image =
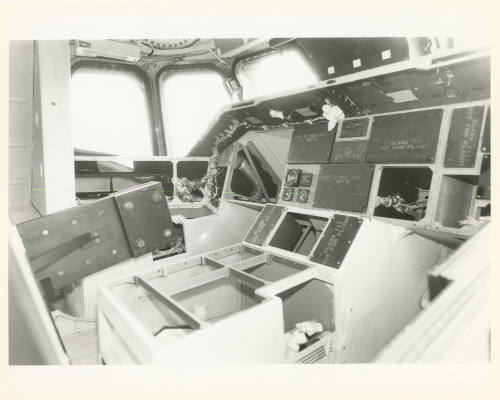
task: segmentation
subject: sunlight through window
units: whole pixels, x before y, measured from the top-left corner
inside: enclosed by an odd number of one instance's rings
[[[176,156],[185,156],[208,127],[210,122],[221,108],[231,102],[230,97],[223,84],[223,77],[215,71],[207,70],[203,71],[186,71],[170,73],[166,72],[161,84],[163,118],[167,138],[168,154]]]
[[[319,82],[315,74],[302,56],[296,50],[286,50],[242,61],[242,65],[238,77],[243,87],[245,99],[272,94],[295,88],[304,87]]]
[[[153,154],[152,145],[150,120],[144,83],[131,71],[113,71],[109,70],[80,68],[74,72],[71,83],[71,109],[73,142],[75,148],[124,156],[149,156]]]

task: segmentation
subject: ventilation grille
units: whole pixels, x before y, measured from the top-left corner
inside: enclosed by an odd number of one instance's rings
[[[362,119],[345,120],[343,121],[340,136],[340,138],[354,138],[363,137],[367,135],[369,122],[369,118],[360,118]]]
[[[298,363],[305,364],[309,364],[316,363],[326,357],[327,355],[326,351],[324,346],[319,346],[319,347],[309,354],[303,357],[298,360]]]

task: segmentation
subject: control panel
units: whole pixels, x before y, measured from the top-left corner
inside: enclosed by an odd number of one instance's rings
[[[467,236],[473,233],[481,221],[490,217],[490,144],[489,101],[457,104],[407,111],[343,119],[331,132],[325,123],[297,127],[292,135],[287,164],[278,204],[311,209],[334,210],[383,218],[392,223],[450,232]]]

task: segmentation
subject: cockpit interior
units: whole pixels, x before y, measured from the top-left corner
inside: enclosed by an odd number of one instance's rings
[[[9,41],[9,361],[11,365],[91,365],[199,363],[266,363],[299,364],[489,362],[490,338],[488,275],[491,228],[490,48],[471,47],[452,37],[301,37],[295,38],[86,39]]]

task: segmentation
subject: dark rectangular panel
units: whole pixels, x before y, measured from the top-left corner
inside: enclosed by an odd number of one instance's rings
[[[152,249],[162,249],[170,246],[174,244],[176,240],[170,213],[164,193],[160,184],[156,183],[148,186],[143,185],[142,189],[138,190],[124,190],[113,195],[117,207],[119,211],[122,223],[131,249],[135,257],[148,253]]]
[[[356,72],[408,59],[409,55],[409,51],[408,40],[403,37],[344,37],[340,38],[300,38],[296,39],[296,43],[304,52],[318,75],[322,80],[337,77]],[[382,57],[381,52],[389,50],[391,52],[390,57]],[[361,65],[355,66],[352,61],[359,58]],[[334,73],[330,73],[329,69],[332,65],[335,69]]]
[[[285,207],[271,205],[267,204],[264,208],[254,224],[251,229],[245,240],[250,243],[258,245],[262,245],[266,239],[272,229],[280,217]]]
[[[61,258],[52,261],[51,265],[36,272],[36,280],[48,279],[53,290],[58,290],[62,287],[114,264],[126,260],[132,256],[113,198],[109,197],[83,205],[71,208],[17,225],[19,233],[25,247],[28,258],[32,261],[42,257],[47,253],[57,251],[62,246],[88,233],[94,238],[98,238],[98,242],[93,241],[65,255],[61,253]]]
[[[482,106],[462,108],[453,110],[445,156],[444,166],[448,168],[473,168],[475,164],[484,107]]]
[[[166,202],[162,192],[160,183],[147,183],[123,192],[118,192],[107,198],[74,207],[17,225],[18,230],[35,273],[37,280],[50,279],[52,290],[58,290],[62,287],[131,257],[147,253],[175,242],[176,237]]]
[[[376,163],[434,163],[435,156],[439,135],[443,111],[442,109],[433,109],[421,111],[387,115],[379,116],[374,117],[371,132],[370,140],[367,151],[366,161]]]
[[[328,131],[326,122],[322,122],[309,125],[298,126],[293,133],[288,156],[288,163],[293,164],[314,164],[327,163],[329,159],[337,127],[335,127],[332,131]]]
[[[334,145],[330,162],[333,163],[361,163],[365,161],[366,152],[368,144],[368,140],[361,140],[359,141],[346,141],[336,142]]]
[[[374,166],[365,164],[333,164],[321,166],[313,207],[358,212],[365,212],[368,201]]]
[[[325,229],[324,234],[310,258],[312,261],[338,269],[342,263],[361,225],[363,220],[359,218],[350,216],[336,214]]]
[[[362,118],[360,119],[344,120],[341,127],[340,138],[350,138],[363,137],[367,135],[369,122],[369,118]]]

